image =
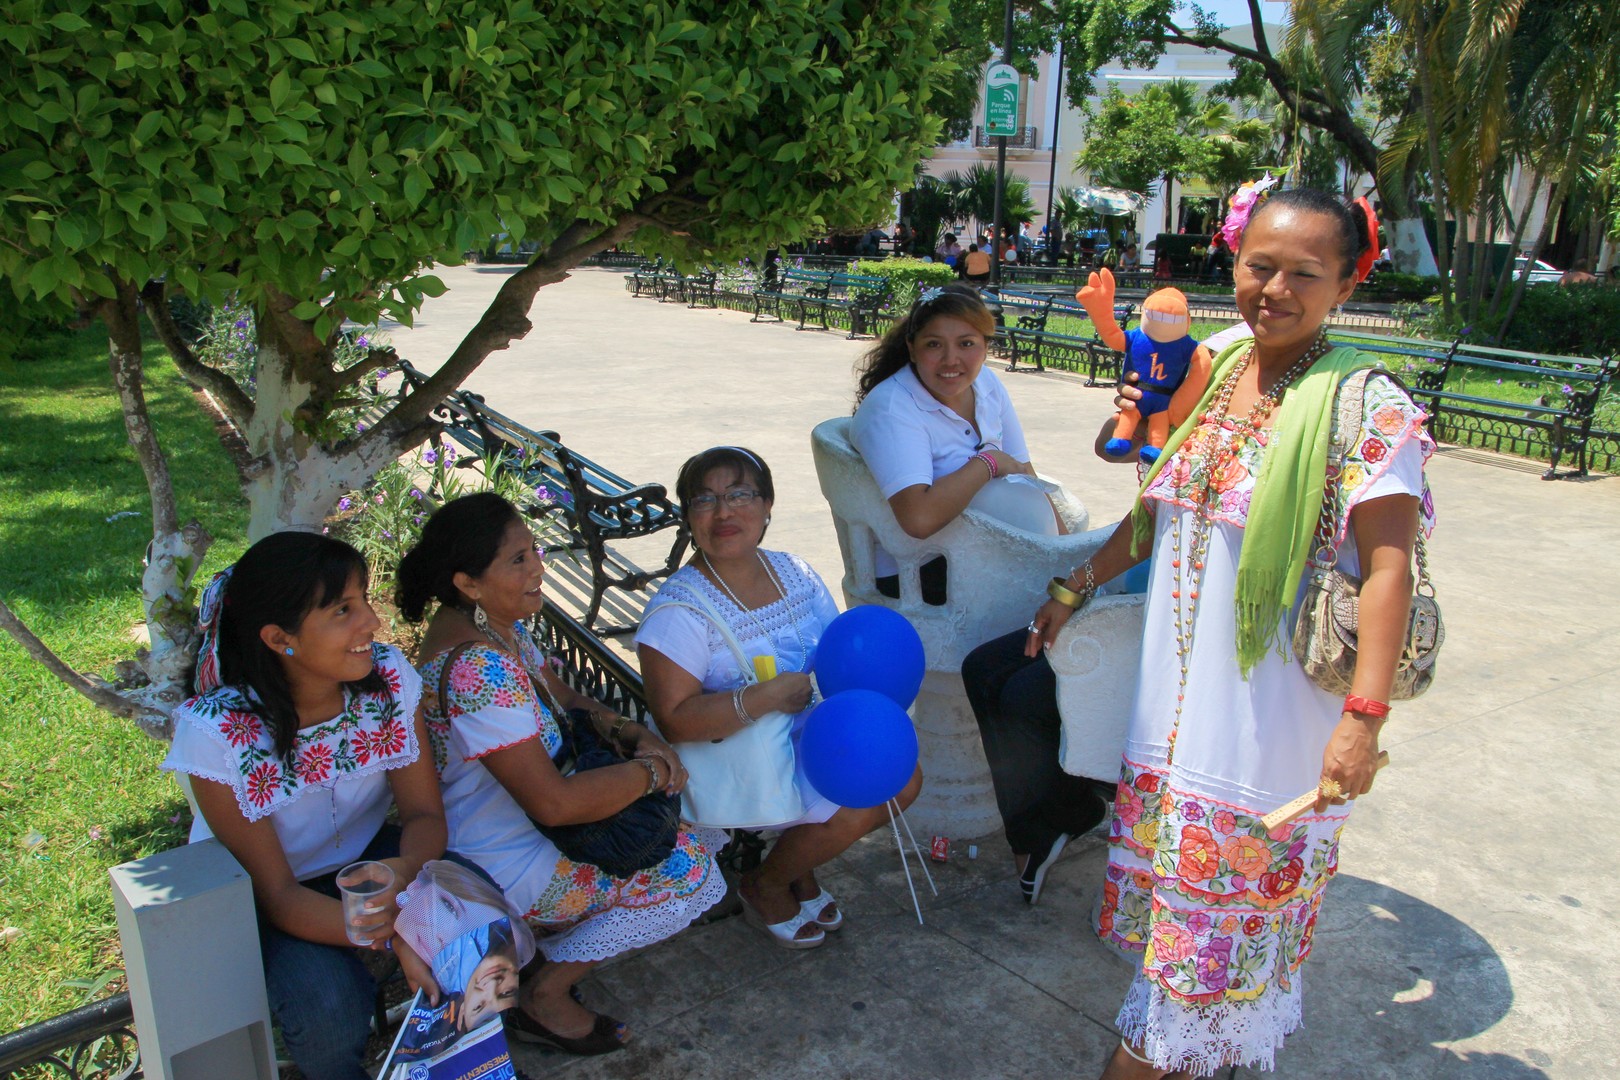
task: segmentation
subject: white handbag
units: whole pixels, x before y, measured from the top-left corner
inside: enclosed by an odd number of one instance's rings
[[[793,714],[773,710],[724,739],[672,743],[690,777],[682,793],[682,818],[696,825],[717,828],[766,828],[798,820],[805,810],[796,781],[796,760],[791,738]],[[714,624],[734,655],[746,685],[758,682],[752,663],[733,632],[707,599],[692,591],[693,603],[669,598],[658,606],[679,606],[699,613]]]

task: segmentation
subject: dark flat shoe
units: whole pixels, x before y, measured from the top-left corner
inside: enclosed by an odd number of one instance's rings
[[[619,1037],[625,1029],[624,1023],[604,1014],[597,1014],[591,1032],[584,1036],[572,1038],[559,1035],[532,1018],[519,1007],[511,1010],[506,1014],[507,1031],[521,1041],[549,1047],[579,1056],[601,1055],[623,1049],[626,1043]]]

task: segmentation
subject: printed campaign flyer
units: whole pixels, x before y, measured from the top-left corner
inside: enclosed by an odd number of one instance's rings
[[[434,1005],[419,991],[405,1020],[387,1064],[380,1075],[381,1080],[517,1080],[499,1016],[518,1002],[519,953],[510,918],[502,917],[454,938],[432,959],[433,974],[439,989],[439,1003]]]

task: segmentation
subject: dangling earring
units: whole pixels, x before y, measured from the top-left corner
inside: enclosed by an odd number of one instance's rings
[[[1334,318],[1341,318],[1343,315],[1343,308],[1342,303],[1335,307],[1333,314]]]
[[[475,601],[473,616],[473,621],[476,628],[481,632],[487,634],[489,631],[489,619],[483,608]]]

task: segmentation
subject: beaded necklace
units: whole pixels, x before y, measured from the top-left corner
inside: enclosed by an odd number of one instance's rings
[[[1202,459],[1204,466],[1202,484],[1191,493],[1194,511],[1187,553],[1183,553],[1182,521],[1176,521],[1171,528],[1172,556],[1175,584],[1171,597],[1175,601],[1174,626],[1179,673],[1174,719],[1168,739],[1168,757],[1173,755],[1185,699],[1201,587],[1213,524],[1210,504],[1215,498],[1215,484],[1238,453],[1246,435],[1253,437],[1278,406],[1283,393],[1330,349],[1325,333],[1320,331],[1314,343],[1255,402],[1245,419],[1232,421],[1236,429],[1228,439],[1223,431],[1237,384],[1256,358],[1253,345],[1229,373],[1208,408],[1199,418],[1200,432],[1189,437],[1184,447],[1191,461]]]

